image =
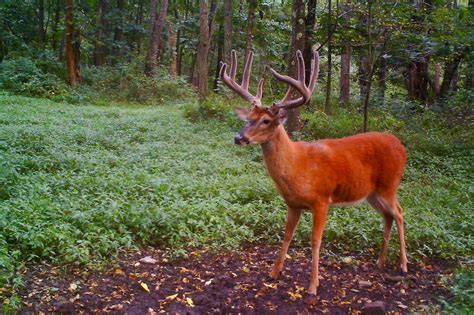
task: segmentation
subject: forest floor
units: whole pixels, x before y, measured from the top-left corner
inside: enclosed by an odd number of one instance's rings
[[[163,251],[151,248],[121,253],[116,264],[107,270],[90,272],[83,269],[66,270],[45,265],[30,267],[25,275],[26,285],[22,295],[24,306],[22,313],[83,313],[87,314],[106,313],[137,314],[176,313],[185,314],[220,313],[276,313],[287,314],[302,313],[357,314],[363,312],[368,303],[381,302],[388,313],[437,312],[440,298],[449,298],[448,280],[452,277],[452,265],[445,261],[412,261],[407,276],[400,276],[393,261],[383,272],[375,267],[375,252],[368,255],[353,254],[340,259],[323,255],[320,264],[320,283],[317,302],[313,305],[307,303],[305,291],[309,281],[311,253],[308,248],[290,250],[283,273],[278,280],[268,279],[268,273],[278,252],[278,246],[255,245],[238,252],[211,252],[199,251],[191,252],[186,259],[175,260],[168,258]],[[139,261],[148,256],[156,260],[146,263]]]

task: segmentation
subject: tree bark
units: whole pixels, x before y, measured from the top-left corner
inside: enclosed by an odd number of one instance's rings
[[[245,55],[247,59],[247,57],[250,51],[252,51],[253,47],[253,39],[254,25],[255,15],[257,4],[256,0],[248,0],[248,4],[249,6],[248,10],[247,23],[246,42],[246,46]]]
[[[224,0],[224,34],[223,55],[223,59],[225,63],[229,64],[230,62],[230,56],[232,48],[232,0]]]
[[[38,30],[39,42],[42,48],[43,47],[44,47],[46,43],[46,31],[44,23],[44,16],[45,18],[44,9],[44,0],[38,0]]]
[[[311,62],[313,51],[313,35],[315,31],[316,19],[316,12],[317,0],[307,0],[307,10],[305,22],[305,44],[303,54],[304,59],[306,68],[305,70],[306,74],[305,79],[307,84],[309,84],[311,68]]]
[[[123,18],[125,6],[125,0],[117,0],[116,2],[116,6],[117,10],[119,13],[119,21],[118,25],[115,25],[114,32],[115,55],[116,56],[120,57],[122,53],[122,48],[123,30],[123,26],[122,26],[124,23]]]
[[[175,32],[172,24],[168,22],[169,42],[170,52],[171,56],[170,65],[170,73],[171,77],[176,78],[177,74],[177,50],[176,46],[177,40],[176,32]]]
[[[52,39],[51,43],[53,50],[56,50],[58,48],[57,41],[57,33],[60,20],[61,10],[61,0],[56,0],[55,10],[54,14],[54,18],[52,26],[52,34],[51,39]]]
[[[297,76],[297,72],[296,51],[299,50],[303,51],[305,46],[305,5],[304,0],[293,0],[292,9],[292,30],[291,43],[288,64],[288,74],[293,78]],[[291,134],[301,129],[300,112],[300,108],[298,108],[288,110],[288,121],[287,125],[288,127],[288,132]],[[296,98],[300,95],[295,95]]]
[[[384,42],[382,48],[382,53],[380,54],[379,63],[379,70],[378,68],[379,79],[378,83],[379,89],[378,97],[379,105],[383,106],[385,100],[386,80],[387,64],[387,60],[385,56],[386,42]]]
[[[333,31],[332,26],[332,1],[330,0],[328,2],[328,14],[330,19],[330,23],[328,25],[327,35],[328,37],[327,45],[328,49],[327,55],[328,59],[327,68],[326,93],[325,98],[325,112],[328,116],[332,114],[331,94],[332,74],[332,35]]]
[[[340,94],[339,101],[343,106],[348,106],[350,97],[350,75],[351,53],[352,49],[349,43],[346,42],[344,45],[342,54],[341,55],[340,83]],[[351,0],[347,0],[343,8],[344,20],[349,24],[350,16],[349,12],[351,8]]]
[[[209,17],[208,0],[200,0],[200,17],[199,21],[200,27],[200,31],[198,47],[196,62],[196,69],[197,73],[195,74],[196,80],[192,83],[197,87],[199,95],[201,100],[206,98],[208,94],[208,62],[209,42],[210,44],[209,35]]]
[[[158,51],[161,39],[161,35],[167,15],[168,0],[161,0],[161,7],[159,16],[157,16],[157,0],[151,0],[151,7],[150,32],[149,45],[145,61],[145,74],[148,76],[152,76],[156,73],[157,65]]]
[[[106,28],[106,18],[105,18],[107,11],[107,0],[99,0],[97,4],[97,21],[96,19],[97,24],[96,41],[94,51],[94,62],[95,66],[103,66],[106,62],[106,46],[104,42],[104,32]]]
[[[77,36],[78,34],[74,27],[74,5],[73,0],[66,0],[65,15],[65,39],[66,61],[69,83],[72,87],[73,86],[77,85],[80,81],[81,74],[80,73],[78,54],[79,50],[79,45]]]

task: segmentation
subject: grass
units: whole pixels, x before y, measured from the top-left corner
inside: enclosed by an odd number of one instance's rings
[[[241,148],[233,145],[234,130],[225,122],[217,119],[195,123],[183,118],[183,108],[194,105],[176,103],[158,107],[145,107],[116,104],[106,106],[70,105],[44,100],[0,94],[0,286],[11,289],[22,285],[17,272],[26,262],[44,260],[59,264],[94,265],[109,261],[119,248],[150,244],[160,246],[175,254],[182,254],[190,247],[237,248],[247,242],[280,242],[286,209],[263,166],[260,147]],[[436,147],[417,150],[416,145],[432,145],[426,138],[405,134],[410,162],[400,192],[401,203],[406,213],[406,235],[410,260],[424,256],[448,258],[460,261],[473,258],[473,203],[472,146],[459,150],[455,143],[444,143],[441,152]],[[368,247],[378,250],[382,234],[382,220],[367,204],[355,207],[332,209],[325,234],[325,243],[343,251],[367,251]],[[305,214],[295,241],[300,245],[309,244],[310,216]],[[397,251],[394,239],[390,250],[394,258]]]

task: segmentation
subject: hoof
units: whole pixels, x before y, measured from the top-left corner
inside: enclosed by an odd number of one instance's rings
[[[305,299],[305,303],[308,305],[313,306],[317,304],[318,298],[316,294],[308,294],[306,298]]]

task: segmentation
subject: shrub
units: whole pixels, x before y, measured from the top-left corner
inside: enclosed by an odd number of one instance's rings
[[[16,59],[10,59],[3,61],[0,65],[0,88],[17,94],[29,96],[53,98],[59,96],[64,95],[68,93],[68,87],[62,79],[51,73],[44,72],[38,65],[36,61],[26,57],[20,57]],[[44,61],[42,66],[45,66]]]
[[[144,74],[140,63],[125,63],[112,67],[108,66],[100,67],[92,67],[84,70],[84,80],[92,89],[107,98],[119,101],[128,101],[142,103],[162,103],[173,100],[183,100],[195,97],[195,93],[192,87],[186,81],[184,77],[172,78],[165,69],[160,69],[155,77],[148,77]]]

